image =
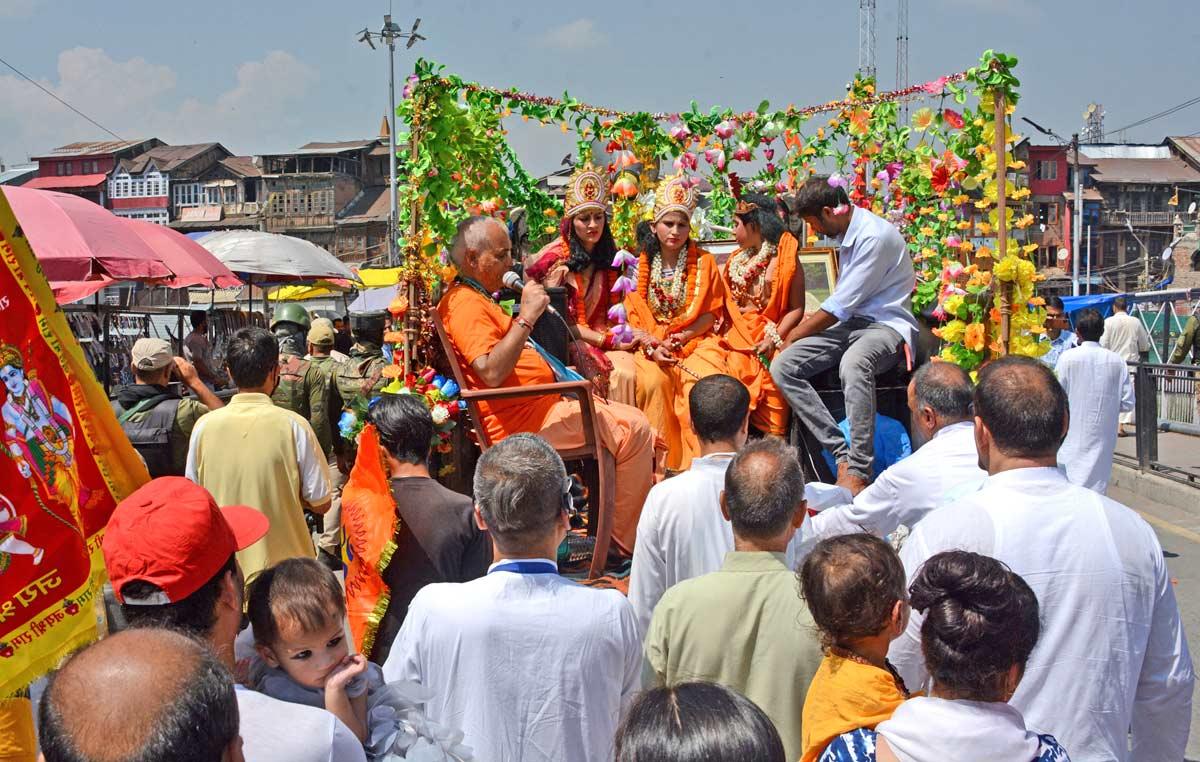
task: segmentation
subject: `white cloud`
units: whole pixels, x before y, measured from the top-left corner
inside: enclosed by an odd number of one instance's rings
[[[542,35],[541,44],[546,47],[563,50],[579,50],[599,47],[607,43],[607,35],[601,30],[597,28],[594,20],[587,18],[582,18],[551,29]]]
[[[123,138],[158,137],[169,143],[220,141],[234,151],[251,152],[272,141],[286,141],[301,118],[291,108],[317,78],[316,71],[287,52],[271,51],[263,59],[238,65],[232,88],[211,99],[189,97],[178,103],[177,74],[169,67],[137,57],[118,62],[101,49],[78,47],[59,53],[57,81],[42,79],[38,83]],[[107,138],[105,133],[22,79],[12,74],[0,76],[0,154],[9,164],[69,142]]]

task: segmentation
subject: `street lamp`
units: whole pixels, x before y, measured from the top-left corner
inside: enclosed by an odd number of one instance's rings
[[[388,266],[396,266],[397,212],[396,188],[397,184],[397,160],[395,113],[396,107],[395,95],[394,58],[396,40],[407,39],[406,49],[410,49],[419,40],[427,40],[424,36],[417,33],[421,20],[417,18],[408,32],[404,32],[398,25],[393,22],[390,14],[385,14],[383,28],[378,32],[372,32],[365,27],[359,34],[358,41],[366,44],[374,51],[374,39],[386,43],[389,50],[389,105],[387,114],[389,129],[389,211],[388,234]]]

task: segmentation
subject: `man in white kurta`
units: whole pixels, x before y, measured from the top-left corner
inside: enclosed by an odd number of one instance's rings
[[[718,374],[699,380],[689,395],[690,420],[700,444],[701,457],[694,458],[689,469],[654,486],[650,491],[639,518],[630,578],[629,599],[633,606],[642,632],[648,628],[654,608],[667,589],[685,580],[714,572],[721,568],[726,554],[734,549],[733,529],[721,514],[720,501],[728,465],[747,440],[750,398],[747,388],[731,376]],[[810,525],[805,522],[788,549],[787,562],[792,569],[800,559],[805,538],[811,538]]]
[[[875,481],[848,504],[827,508],[812,518],[812,527],[818,539],[865,531],[884,538],[901,526],[911,528],[928,513],[942,504],[948,495],[981,483],[987,474],[979,468],[974,438],[974,427],[970,412],[973,388],[970,379],[960,367],[951,363],[933,362],[919,368],[910,382],[907,393],[914,438],[920,444],[914,453],[884,470]]]
[[[1128,314],[1125,297],[1117,297],[1113,303],[1113,315],[1104,320],[1104,331],[1100,342],[1101,346],[1118,354],[1126,363],[1137,362],[1144,353],[1148,353],[1150,348],[1150,338],[1147,330],[1141,320]],[[1133,423],[1133,413],[1131,409],[1120,414],[1121,431],[1128,424]]]
[[[497,560],[485,577],[466,583],[429,584],[417,594],[382,670],[387,681],[416,680],[435,695],[425,706],[430,720],[465,732],[464,743],[474,749],[474,759],[532,762],[608,762],[613,756],[613,739],[621,714],[641,684],[641,639],[631,605],[618,591],[587,588],[557,575],[555,551],[569,527],[570,482],[556,451],[534,434],[516,434],[503,440],[480,457],[475,476],[476,517],[490,531]]]
[[[984,368],[975,397],[975,427],[980,459],[991,475],[980,490],[925,517],[909,537],[901,553],[910,582],[926,559],[944,550],[963,549],[996,557],[1025,579],[1038,597],[1043,617],[1041,635],[1010,704],[1022,712],[1028,728],[1055,736],[1074,760],[1182,760],[1189,730],[1194,672],[1169,574],[1159,542],[1150,526],[1129,508],[1067,481],[1054,464],[1067,413],[1066,397],[1048,369],[1029,358],[1008,357]],[[912,691],[928,687],[919,634],[924,617],[914,610],[905,633],[893,643],[888,656]]]
[[[1097,311],[1088,309],[1081,312],[1077,319],[1076,329],[1084,343],[1062,354],[1056,369],[1058,379],[1067,393],[1070,411],[1070,423],[1067,436],[1058,454],[1058,463],[1070,482],[1104,494],[1111,474],[1120,414],[1133,410],[1135,401],[1132,382],[1124,359],[1116,353],[1102,347],[1098,341],[1106,323]]]

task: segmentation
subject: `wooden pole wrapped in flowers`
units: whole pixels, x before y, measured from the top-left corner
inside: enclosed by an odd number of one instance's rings
[[[884,216],[899,228],[909,243],[919,274],[913,308],[940,323],[941,358],[973,370],[989,357],[1010,352],[1035,356],[1045,351],[1042,304],[1032,294],[1036,273],[1028,255],[1036,245],[1018,246],[1012,231],[1026,228],[1034,219],[1023,208],[1030,191],[1007,182],[1007,171],[1024,168],[1011,159],[1009,117],[1018,99],[1014,57],[987,50],[976,67],[899,91],[877,93],[872,80],[855,78],[845,98],[816,106],[773,109],[766,100],[751,112],[714,107],[704,113],[695,103],[679,113],[628,112],[589,105],[566,94],[558,99],[467,82],[422,59],[408,82],[396,115],[409,126],[409,151],[402,159],[400,189],[404,260],[412,332],[403,365],[406,370],[429,360],[431,329],[416,330],[442,282],[453,274],[443,253],[458,221],[468,214],[492,214],[503,220],[513,208],[522,208],[533,240],[557,235],[562,207],[525,171],[506,141],[505,120],[513,118],[576,132],[582,157],[591,158],[594,145],[605,147],[614,201],[612,229],[619,246],[635,252],[634,230],[656,183],[659,161],[668,160],[699,183],[705,177],[712,188],[692,224],[701,237],[713,225],[731,225],[734,195],[742,188],[785,194],[818,172],[832,172],[831,182],[845,184],[852,203]],[[935,101],[901,121],[899,104],[919,100]],[[623,314],[612,316],[621,332]]]

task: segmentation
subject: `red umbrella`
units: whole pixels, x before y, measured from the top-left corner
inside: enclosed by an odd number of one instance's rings
[[[163,285],[173,288],[192,286],[202,286],[210,288],[238,287],[243,284],[224,264],[205,248],[192,239],[170,228],[141,220],[121,219],[136,235],[156,253],[158,257],[175,275]]]
[[[73,302],[91,295],[117,281],[136,281],[159,282],[170,278],[174,275],[154,251],[122,220],[91,201],[69,194],[10,186],[5,186],[2,190],[14,212],[23,235],[27,238],[59,304]]]

